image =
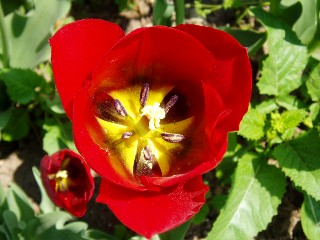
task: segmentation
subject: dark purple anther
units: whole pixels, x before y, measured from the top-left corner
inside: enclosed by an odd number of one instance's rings
[[[118,114],[125,117],[125,116],[129,115],[128,114],[121,102],[117,99],[114,100],[114,105]]]
[[[185,139],[185,136],[181,134],[169,133],[164,132],[162,133],[161,134],[162,139],[168,142],[172,143],[176,143],[180,142]]]
[[[144,158],[144,159],[148,160],[152,160],[152,156],[151,151],[149,146],[145,146],[143,150]]]
[[[124,134],[123,132],[122,139],[126,139],[130,138],[133,134],[133,132],[125,132]]]
[[[140,103],[143,108],[145,106],[148,99],[149,91],[149,84],[147,83],[145,83],[142,88],[140,94]]]
[[[172,96],[168,102],[166,104],[164,109],[165,111],[166,114],[172,106],[177,102],[178,98],[178,97],[179,96],[175,95],[173,96]]]

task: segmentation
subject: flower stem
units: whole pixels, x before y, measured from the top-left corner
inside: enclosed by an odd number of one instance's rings
[[[6,32],[4,18],[4,14],[2,6],[1,0],[0,1],[0,31],[2,46],[3,67],[5,68],[9,67],[9,44]]]
[[[176,25],[183,24],[185,20],[185,5],[184,0],[174,0],[174,3],[176,15]]]

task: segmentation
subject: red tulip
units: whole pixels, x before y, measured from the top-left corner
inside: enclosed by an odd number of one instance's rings
[[[87,204],[92,196],[94,188],[94,182],[88,167],[81,156],[70,150],[62,150],[50,156],[45,156],[41,161],[40,169],[41,173],[41,178],[47,193],[52,201],[59,207],[61,207],[75,216],[80,217],[85,214]]]
[[[181,25],[176,28],[160,27],[141,28],[125,36],[122,30],[116,25],[106,21],[89,19],[75,22],[64,27],[51,38],[53,74],[65,110],[72,123],[76,146],[87,162],[103,178],[98,201],[107,204],[119,219],[131,229],[148,238],[154,235],[171,229],[190,219],[202,207],[207,188],[201,181],[202,174],[211,170],[220,162],[226,149],[228,132],[238,130],[240,121],[248,108],[251,89],[251,69],[246,49],[227,33],[212,28],[193,25]]]

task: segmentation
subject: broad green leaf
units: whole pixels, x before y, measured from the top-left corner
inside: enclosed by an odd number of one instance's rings
[[[318,19],[319,15],[318,0],[296,0],[294,1],[284,1],[280,2],[285,6],[289,6],[298,3],[296,2],[300,2],[302,6],[302,12],[299,18],[293,26],[293,31],[295,31],[298,37],[301,41],[303,44],[307,45],[312,41],[317,30]]]
[[[204,204],[199,211],[192,219],[192,223],[197,225],[203,223],[205,220],[207,216],[210,211],[210,209],[208,205],[206,204]]]
[[[288,110],[295,110],[300,108],[304,108],[305,107],[302,101],[295,96],[289,95],[283,95],[285,96],[280,96],[275,99],[276,103],[280,106],[286,108]]]
[[[36,88],[39,88],[43,81],[45,81],[44,79],[33,71],[29,69],[8,69],[0,72],[0,79],[2,79],[6,85],[8,94],[12,100],[19,103],[26,104],[33,100],[36,92]]]
[[[2,132],[1,137],[3,140],[7,141],[11,141],[18,140],[26,136],[27,136],[30,127],[29,120],[28,112],[24,109],[13,109],[10,115],[9,121],[7,123]]]
[[[10,66],[17,68],[32,68],[44,61],[49,60],[50,54],[50,48],[48,42],[51,30],[52,32],[56,22],[63,17],[69,12],[71,4],[71,0],[34,0],[35,8],[26,15],[22,15],[17,12],[13,12],[5,17],[5,24],[7,29],[8,37],[10,44]]]
[[[318,63],[313,66],[313,68],[310,74],[307,79],[306,84],[308,92],[311,97],[312,100],[315,101],[320,101],[320,63]]]
[[[280,170],[267,164],[266,161],[252,154],[248,154],[243,156],[239,161],[235,176],[226,205],[225,206],[220,213],[212,229],[208,235],[207,240],[226,239],[230,239],[244,240],[253,239],[260,231],[265,229],[273,217],[277,212],[277,208],[285,191],[285,186],[286,182],[285,177]]]
[[[294,34],[290,32],[290,28],[284,24],[281,20],[266,12],[260,8],[255,8],[251,10],[266,28],[267,32],[267,43],[269,51],[269,55],[263,63],[263,67],[258,84],[257,84],[261,94],[274,95],[276,96],[285,95],[298,88],[302,83],[302,73],[307,63],[308,59],[307,48],[303,46],[297,45],[297,40]]]
[[[183,240],[188,229],[189,229],[191,223],[191,219],[183,224],[177,227],[176,228],[164,233],[158,235],[158,239],[161,240]],[[155,236],[151,239],[157,240],[156,236]]]
[[[7,231],[10,236],[9,240],[19,240],[18,234],[17,233],[19,229],[19,223],[17,217],[14,212],[13,212],[9,210],[5,210],[3,213],[3,217],[4,223],[7,229]]]
[[[246,114],[242,120],[240,124],[240,129],[238,133],[242,136],[250,140],[258,140],[262,138],[264,136],[265,116],[254,109],[249,109],[249,110]]]
[[[45,123],[43,127],[46,132],[46,133],[43,139],[43,149],[50,155],[64,148],[68,148],[72,150],[77,151],[73,141],[72,131],[70,122],[61,122],[60,120],[56,119],[50,119]]]
[[[302,205],[301,212],[301,222],[303,230],[305,234],[309,240],[316,240],[320,239],[320,210],[319,212],[320,206],[320,201],[317,201],[313,198],[306,194],[304,194],[304,201]]]
[[[35,213],[34,212],[31,202],[29,200],[28,196],[16,185],[12,183],[11,184],[9,190],[7,191],[6,200],[7,207],[10,211],[14,212],[18,220],[18,221],[22,221],[27,222],[33,218]]]
[[[94,240],[92,239],[99,240],[120,240],[116,238],[101,231],[93,229],[89,229],[81,234],[84,239]]]
[[[0,131],[6,126],[9,121],[11,115],[12,109],[13,108],[10,108],[5,111],[3,111],[1,112],[0,110]],[[1,140],[1,136],[0,138]]]
[[[39,206],[42,213],[48,213],[52,212],[57,209],[57,208],[51,200],[48,195],[42,183],[40,172],[36,167],[34,167],[32,168],[33,174],[34,176],[39,188],[40,188],[41,196],[41,201]]]
[[[315,130],[311,130],[305,135],[280,145],[273,151],[273,154],[278,161],[283,171],[296,185],[300,187],[319,202],[320,198],[320,138],[319,133]]]
[[[159,0],[155,1],[154,9],[153,18],[154,25],[160,25],[171,26],[172,22],[172,16],[174,12],[174,7],[173,3],[171,3],[165,0]]]
[[[270,99],[268,100],[262,101],[262,102],[255,106],[255,109],[262,114],[268,114],[278,109],[279,107],[276,103],[275,99]]]

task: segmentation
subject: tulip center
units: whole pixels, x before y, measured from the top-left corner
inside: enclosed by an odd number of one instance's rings
[[[149,84],[146,83],[141,86],[135,86],[128,89],[124,89],[98,93],[94,96],[93,103],[93,109],[97,120],[105,134],[105,142],[110,154],[110,160],[114,162],[120,162],[135,176],[164,176],[168,175],[173,162],[177,156],[182,154],[187,145],[188,141],[186,134],[194,120],[193,116],[182,120],[173,118],[168,120],[167,117],[172,112],[175,105],[179,103],[179,96],[176,94],[172,94],[172,87],[169,86],[156,89],[151,89]]]
[[[49,175],[49,179],[52,180],[52,179],[55,180],[55,191],[58,192],[64,192],[68,190],[68,171],[66,170],[59,170],[57,173]]]

